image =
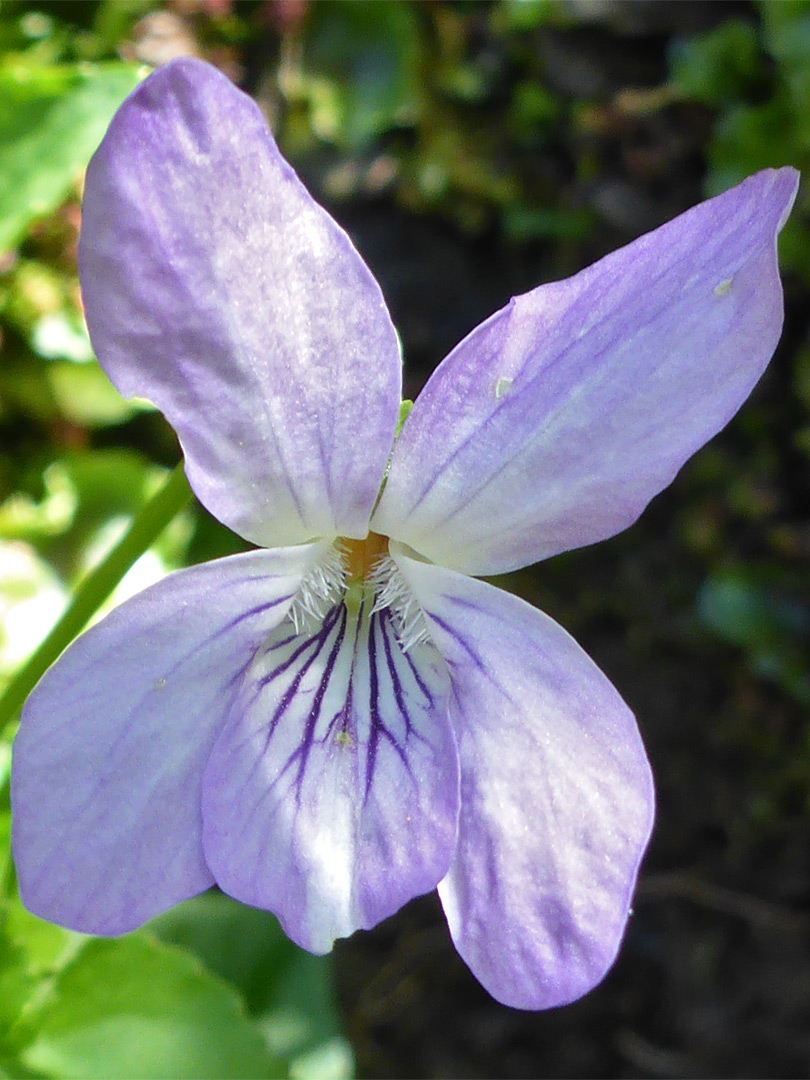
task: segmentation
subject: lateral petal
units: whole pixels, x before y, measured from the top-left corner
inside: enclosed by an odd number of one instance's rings
[[[203,769],[216,733],[260,644],[285,615],[303,576],[322,554],[322,543],[298,548],[242,554],[174,573],[125,603],[79,637],[43,677],[27,701],[13,749],[12,792],[14,854],[23,902],[35,914],[75,930],[100,934],[120,934],[214,883],[202,852],[201,789]]]
[[[317,633],[297,635],[279,627],[256,660],[213,750],[205,775],[203,808],[205,857],[221,888],[243,902],[274,911],[292,940],[314,953],[328,952],[335,938],[375,925],[416,895],[430,891],[447,872],[455,845],[458,805],[458,763],[446,709],[448,682],[446,668],[433,647],[422,644],[405,653],[400,650],[389,611],[350,610],[343,602],[334,607]]]
[[[102,366],[123,396],[146,396],[162,410],[181,438],[189,480],[199,498],[217,518],[246,538],[265,547],[295,544],[315,537],[364,536],[393,440],[401,386],[399,347],[379,287],[345,233],[311,197],[280,154],[256,104],[211,65],[185,57],[164,65],[139,86],[118,111],[87,172],[79,255],[84,302],[90,336]]]
[[[703,203],[569,279],[544,286],[516,298],[471,333],[440,365],[418,398],[397,441],[388,478],[371,527],[411,546],[432,561],[471,574],[497,574],[610,536],[631,524],[653,496],[669,484],[684,462],[731,418],[751,391],[773,353],[781,331],[783,312],[775,240],[795,197],[799,174],[791,168],[762,171],[724,194]]]
[[[614,961],[625,926],[638,867],[650,834],[653,812],[652,777],[633,716],[612,685],[567,633],[541,612],[497,588],[408,557],[397,544],[390,551],[423,608],[434,642],[448,664],[452,686],[450,712],[458,744],[461,769],[461,803],[457,855],[439,891],[456,948],[479,980],[498,1001],[517,1008],[540,1009],[568,1003],[594,987]]]

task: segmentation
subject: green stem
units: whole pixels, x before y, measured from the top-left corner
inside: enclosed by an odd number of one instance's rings
[[[80,632],[134,563],[150,546],[168,524],[189,502],[191,493],[181,463],[175,467],[162,486],[142,507],[121,539],[102,561],[86,575],[77,587],[71,603],[41,644],[18,672],[0,698],[0,734],[10,721],[14,720],[28,695],[45,671]]]

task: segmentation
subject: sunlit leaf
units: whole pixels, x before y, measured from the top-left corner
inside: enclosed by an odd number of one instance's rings
[[[183,903],[152,922],[149,927],[162,939],[192,950],[208,968],[240,989],[251,1015],[256,1018],[272,1051],[291,1060],[292,1075],[339,1080],[352,1074],[352,1056],[340,1032],[332,981],[331,958],[311,956],[290,942],[271,913],[242,905],[221,893],[210,892]]]
[[[91,939],[59,973],[46,1000],[29,1019],[32,1040],[19,1054],[24,1066],[56,1078],[144,1078],[150,1080],[161,1078],[262,1078],[283,1076],[285,1072],[267,1051],[256,1026],[246,1017],[237,994],[185,952],[155,941],[142,933],[115,940]]]
[[[21,541],[0,541],[0,688],[4,685],[9,677],[37,646],[65,607],[66,601],[65,591],[56,575],[28,544]]]
[[[19,62],[0,70],[0,251],[15,247],[32,221],[52,211],[63,201],[100,141],[116,108],[137,83],[139,76],[137,68],[119,63],[99,65],[67,65],[56,67],[37,67]]]
[[[0,1061],[13,1050],[11,1032],[26,1003],[31,997],[37,985],[37,979],[29,971],[24,950],[10,941],[4,933],[0,932]]]
[[[72,524],[77,505],[77,492],[63,464],[54,461],[44,469],[42,476],[43,494],[41,499],[37,500],[27,493],[18,491],[11,494],[0,505],[0,536],[4,539],[29,539],[39,536],[57,535],[66,531]],[[4,577],[12,566],[20,563],[14,552],[20,549],[4,549],[0,557],[0,582],[4,582]],[[6,592],[8,586],[0,585]]]
[[[54,398],[62,415],[77,426],[93,428],[117,424],[127,419],[140,409],[152,409],[148,403],[127,401],[116,391],[101,368],[95,363],[79,364],[68,361],[54,361],[46,366],[46,375]]]

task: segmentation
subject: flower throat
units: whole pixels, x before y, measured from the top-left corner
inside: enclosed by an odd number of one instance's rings
[[[424,613],[388,550],[389,537],[370,531],[364,539],[339,538],[327,547],[323,555],[304,579],[290,609],[289,617],[298,633],[311,632],[321,625],[326,617],[337,605],[342,604],[354,615],[366,617],[390,609],[401,647],[406,650],[430,640]]]

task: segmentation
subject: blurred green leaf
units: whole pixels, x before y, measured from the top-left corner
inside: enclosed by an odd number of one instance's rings
[[[164,475],[163,471],[138,452],[131,449],[112,448],[108,449],[77,450],[65,456],[61,464],[78,494],[76,524],[88,530],[113,516],[134,514]]]
[[[134,1078],[178,1080],[182,1078],[259,1078],[284,1076],[285,1071],[269,1054],[255,1025],[247,1019],[237,994],[186,953],[139,933],[116,940],[89,939],[74,958],[59,971],[45,1000],[26,1016],[32,1040],[18,1054],[24,1065],[53,1078]]]
[[[594,214],[586,208],[571,210],[529,206],[519,203],[514,203],[506,208],[503,217],[504,228],[507,235],[516,240],[523,241],[539,238],[558,240],[582,240],[592,232],[594,224]]]
[[[4,914],[6,935],[15,946],[23,950],[26,960],[26,967],[38,980],[52,975],[74,956],[86,940],[85,936],[68,930],[39,918],[28,911],[15,893],[6,903]]]
[[[568,23],[571,14],[566,6],[559,3],[559,0],[501,0],[501,2],[493,7],[493,20],[507,31],[521,32],[530,31],[547,24],[556,25]]]
[[[74,450],[38,469],[34,463],[27,477],[28,482],[0,503],[0,537],[29,541],[59,569],[63,578],[69,581],[88,564],[87,548],[95,545],[100,531],[106,529],[111,521],[132,518],[165,477],[165,471],[134,450],[120,448]],[[6,552],[2,566],[8,569],[12,564],[10,552]],[[47,371],[49,364],[35,365]]]
[[[63,464],[54,461],[42,471],[43,497],[37,501],[27,493],[19,491],[13,493],[0,504],[0,536],[7,539],[28,539],[44,535],[57,535],[66,531],[72,525],[77,503],[76,491]],[[3,571],[8,571],[10,562],[7,551],[3,560]],[[5,573],[0,571],[0,583],[4,582]],[[43,584],[41,578],[37,583],[37,589]]]
[[[26,543],[19,541],[0,541],[0,689],[1,691],[20,666],[40,643],[51,624],[60,616],[66,604],[65,590],[50,566]]]
[[[751,23],[731,18],[704,34],[687,39],[675,39],[670,51],[670,83],[678,93],[690,99],[718,106],[744,98],[747,92],[763,78],[763,65],[755,28]]]
[[[419,36],[415,13],[409,3],[392,3],[387,0],[333,0],[329,3],[311,5],[305,31],[300,85],[293,87],[293,96],[304,96],[309,102],[312,127],[319,137],[351,149],[361,148],[377,135],[393,126],[412,121],[418,109],[419,93]]]
[[[32,995],[37,985],[37,978],[29,971],[24,950],[12,942],[5,934],[0,932],[0,1061],[14,1050],[10,1034],[20,1015],[23,1008]]]
[[[32,348],[39,356],[49,359],[66,359],[78,364],[89,362],[94,358],[89,338],[81,325],[71,318],[68,311],[63,310],[47,314],[39,319],[33,329],[30,341]]]
[[[524,80],[514,88],[509,107],[509,121],[511,130],[518,141],[525,146],[534,146],[543,144],[551,133],[559,119],[561,109],[559,100],[538,81]]]
[[[0,70],[0,251],[11,249],[18,244],[30,222],[56,208],[64,199],[99,143],[116,108],[138,82],[138,68],[119,63],[38,67],[18,61]]]
[[[32,1004],[42,993],[52,975],[74,955],[85,939],[81,936],[44,922],[25,910],[16,895],[0,900],[0,1062],[11,1066],[12,1076],[30,1075],[19,1061],[19,1053],[32,1038],[25,1017]]]
[[[730,109],[718,120],[708,154],[710,166],[707,188],[708,195],[720,193],[759,169],[791,164],[801,160],[801,150],[797,144],[794,113],[784,98],[778,97],[758,106],[740,105]]]
[[[97,5],[93,18],[93,33],[91,37],[100,52],[115,53],[120,46],[121,42],[126,39],[134,23],[154,7],[152,0],[103,0]]]
[[[154,409],[147,403],[138,403],[125,400],[113,386],[104,372],[96,363],[75,363],[68,361],[55,361],[46,365],[46,375],[55,401],[62,416],[78,426],[88,428],[105,427],[123,422],[140,409]]]
[[[790,2],[760,3],[759,8],[762,20],[763,36],[765,48],[776,61],[781,75],[800,111],[805,112],[810,91],[810,5],[804,0],[790,0]]]
[[[753,566],[741,565],[721,569],[710,575],[703,584],[698,596],[698,613],[703,622],[722,640],[742,648],[747,653],[750,668],[757,674],[775,682],[802,703],[810,703],[810,606],[779,584],[769,580],[767,573]]]
[[[332,967],[330,958],[312,956],[291,943],[275,918],[268,912],[243,905],[218,892],[209,892],[189,900],[152,921],[149,928],[162,939],[192,950],[208,968],[237,987],[243,996],[251,1015],[256,1018],[272,1051],[291,1060],[291,1072],[295,1075],[348,1077],[351,1073],[351,1056],[346,1046],[343,1053],[344,1068],[337,1074],[324,1068],[317,1071],[302,1071],[296,1066],[310,1058],[310,1069],[315,1067],[319,1053],[339,1061],[340,1029],[332,982]]]
[[[810,413],[810,342],[800,347],[795,354],[793,384],[796,395]]]
[[[43,317],[61,311],[65,302],[65,279],[52,267],[38,260],[20,258],[15,263],[12,271],[4,281],[2,297],[3,315],[26,339],[30,338],[38,321]],[[2,174],[0,174],[0,186],[2,183]]]

